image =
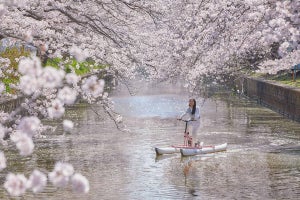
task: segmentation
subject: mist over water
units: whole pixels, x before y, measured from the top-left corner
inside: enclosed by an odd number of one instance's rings
[[[71,134],[63,134],[62,127],[56,122],[46,120],[42,123],[57,126],[55,133],[46,133],[46,139],[36,139],[35,143],[36,147],[31,160],[8,152],[13,146],[7,147],[8,167],[0,176],[3,184],[6,172],[24,172],[28,175],[35,167],[46,173],[52,170],[56,161],[65,161],[71,163],[76,171],[81,173],[87,177],[90,183],[90,192],[86,195],[73,194],[70,187],[58,190],[49,184],[44,192],[34,195],[30,192],[26,193],[24,199],[146,199],[152,200],[157,199],[298,199],[300,195],[300,124],[289,120],[266,108],[259,106],[255,102],[236,96],[224,94],[214,99],[208,99],[202,105],[203,99],[197,98],[200,107],[201,125],[198,134],[199,139],[206,144],[213,144],[228,143],[227,152],[183,158],[178,154],[159,156],[155,155],[154,147],[183,143],[184,124],[176,119],[187,107],[189,95],[182,88],[172,85],[160,85],[149,88],[145,87],[137,91],[135,96],[130,96],[126,90],[118,88],[113,94],[112,99],[115,110],[123,116],[124,124],[129,131],[123,132],[117,129],[115,124],[105,113],[99,105],[78,104],[69,108],[65,118],[75,121],[76,126]],[[0,199],[9,199],[2,186],[0,193]]]

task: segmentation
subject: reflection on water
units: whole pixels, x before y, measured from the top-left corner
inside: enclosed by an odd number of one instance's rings
[[[201,125],[198,135],[205,144],[219,144],[225,142],[229,143],[227,152],[183,158],[178,154],[155,157],[154,146],[166,146],[183,142],[183,123],[175,119],[187,107],[187,98],[183,95],[173,94],[161,95],[148,95],[113,97],[115,109],[123,115],[125,123],[130,132],[121,132],[115,126],[114,122],[109,119],[98,105],[92,105],[100,115],[98,115],[86,104],[77,105],[68,109],[66,118],[75,121],[76,127],[72,134],[63,134],[62,127],[56,122],[44,122],[58,127],[54,133],[48,132],[45,139],[37,139],[35,152],[30,159],[21,157],[12,152],[13,146],[3,147],[8,159],[8,168],[1,172],[1,181],[3,185],[6,172],[21,172],[25,171],[27,176],[35,167],[46,173],[52,170],[56,161],[64,161],[72,163],[76,171],[81,173],[89,178],[91,189],[88,195],[80,195],[72,193],[70,187],[58,190],[49,184],[44,192],[34,195],[28,191],[23,199],[154,199],[298,199],[300,195],[300,124],[283,118],[279,115],[250,101],[236,97],[226,96],[214,101],[208,100],[201,108]],[[2,186],[0,193],[0,199],[9,199]]]
[[[113,101],[115,106],[115,110],[124,115],[132,117],[143,118],[159,117],[162,118],[173,118],[177,116],[181,113],[185,111],[187,106],[187,99],[183,99],[182,96],[176,95],[153,95],[149,96],[133,96],[128,99],[128,97],[113,98]]]

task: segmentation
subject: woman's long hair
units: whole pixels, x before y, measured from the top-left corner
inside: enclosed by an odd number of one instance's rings
[[[194,103],[192,110],[192,115],[194,115],[196,110],[196,100],[195,99],[191,99],[195,102]]]

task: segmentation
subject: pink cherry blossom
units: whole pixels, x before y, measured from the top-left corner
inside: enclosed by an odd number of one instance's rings
[[[26,75],[20,77],[20,81],[19,85],[22,92],[27,95],[30,95],[37,91],[39,88],[39,84],[37,79],[33,77]]]
[[[71,164],[59,162],[55,164],[55,167],[53,171],[48,174],[49,179],[52,183],[54,186],[61,187],[65,187],[68,183],[71,175],[73,175],[74,171],[73,167]]]
[[[48,114],[49,118],[58,118],[62,116],[64,114],[65,110],[63,103],[58,99],[56,99],[52,102],[52,106],[47,109]]]
[[[15,141],[16,146],[20,153],[20,155],[24,156],[28,156],[28,155],[32,154],[34,147],[34,145],[31,137],[29,137],[26,133],[19,131],[15,131],[15,132],[11,134],[11,139],[14,143]]]
[[[102,94],[104,90],[104,80],[100,79],[100,81],[96,76],[92,76],[84,80],[81,88],[82,88],[84,94],[88,96],[90,96],[96,98],[102,95]]]
[[[77,92],[73,89],[69,88],[71,87],[66,86],[65,87],[59,90],[57,96],[57,98],[61,100],[64,104],[69,105],[73,104],[76,100],[77,96]]]
[[[36,117],[23,117],[20,122],[18,126],[18,129],[25,133],[30,137],[31,137],[38,131],[40,124],[40,119]]]
[[[37,77],[41,75],[43,70],[41,64],[41,62],[39,58],[35,56],[27,58],[24,58],[19,61],[18,70],[22,75],[26,75],[32,77]]]
[[[34,170],[30,176],[28,180],[27,187],[29,188],[35,193],[41,192],[43,190],[47,183],[47,176],[41,172],[37,170]]]
[[[4,184],[4,187],[10,195],[15,196],[19,196],[25,193],[26,191],[27,180],[25,176],[22,174],[14,174],[10,173],[6,176],[6,180]]]
[[[78,193],[88,193],[90,188],[89,185],[89,183],[87,179],[82,175],[78,173],[77,173],[73,175],[71,180],[72,184],[72,187],[73,191],[77,192]]]
[[[65,73],[63,70],[59,70],[52,67],[46,67],[43,69],[43,73],[39,77],[38,79],[40,84],[45,88],[50,88],[50,89],[58,87],[62,85],[62,81],[65,75]]]
[[[63,127],[66,132],[68,132],[72,130],[74,126],[74,123],[72,121],[68,120],[64,120],[63,123]]]
[[[67,74],[66,74],[65,78],[67,83],[73,85],[73,84],[77,84],[80,78],[74,73],[69,73]]]

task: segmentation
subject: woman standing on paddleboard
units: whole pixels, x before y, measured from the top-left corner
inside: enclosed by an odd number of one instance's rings
[[[196,100],[194,99],[189,99],[189,106],[186,111],[180,118],[181,120],[184,116],[184,118],[192,120],[188,122],[188,129],[192,134],[193,141],[196,142],[195,145],[195,146],[199,145],[199,142],[197,142],[197,133],[200,126],[200,113],[199,109],[196,105]]]

